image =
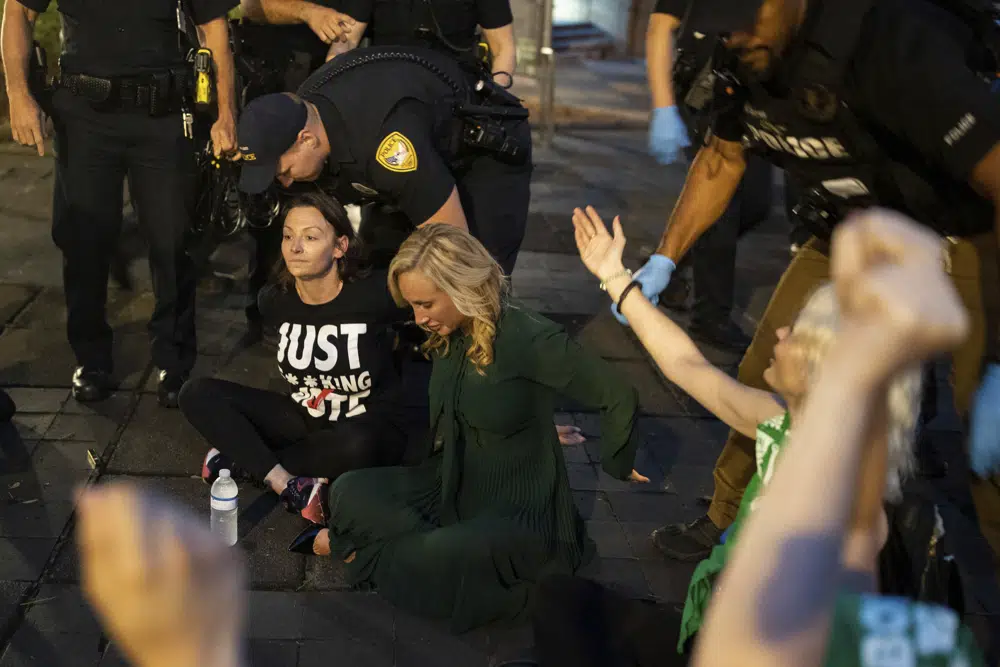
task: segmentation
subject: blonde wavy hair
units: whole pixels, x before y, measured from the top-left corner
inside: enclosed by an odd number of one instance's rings
[[[891,381],[888,391],[887,421],[888,425],[888,456],[887,475],[884,497],[891,502],[898,502],[902,496],[902,484],[916,468],[916,459],[914,449],[917,424],[920,412],[922,377],[921,365],[917,364],[902,371]],[[796,319],[792,330],[796,345],[801,347],[806,361],[807,385],[811,387],[816,378],[820,366],[836,337],[840,327],[840,313],[833,285],[829,283],[820,287],[810,298]]]
[[[509,282],[499,265],[480,242],[464,230],[445,224],[426,224],[412,233],[402,245],[389,266],[388,285],[395,302],[401,306],[407,305],[399,287],[399,279],[403,274],[413,271],[421,272],[453,301],[457,310],[469,319],[468,331],[472,340],[465,354],[481,376],[485,374],[485,368],[494,361],[494,343],[498,321],[509,297]],[[442,357],[448,354],[449,338],[428,330],[429,338],[422,348],[426,355],[436,350]]]

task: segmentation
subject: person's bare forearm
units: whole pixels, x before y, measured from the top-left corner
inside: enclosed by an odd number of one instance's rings
[[[215,68],[218,109],[220,117],[224,115],[235,119],[237,110],[235,84],[235,67],[229,39],[228,24],[225,17],[221,17],[199,27],[205,47],[211,51]]]
[[[879,365],[879,330],[845,330],[828,355],[783,451],[780,465],[743,530],[726,568],[700,634],[693,666],[792,664],[805,667],[821,664],[825,649],[833,599],[841,581],[841,554],[856,502],[860,471],[878,401],[884,401],[888,372]],[[817,610],[811,616],[802,610]]]
[[[647,72],[653,108],[667,107],[675,105],[674,93],[672,83],[672,76],[674,45],[673,31],[680,25],[678,20],[675,16],[659,13],[652,13],[650,18],[647,30],[646,43]]]
[[[699,151],[689,171],[681,194],[672,212],[656,252],[678,263],[698,238],[722,216],[736,192],[746,168],[746,162],[742,146],[736,142],[724,142],[714,138]]]
[[[30,94],[28,84],[30,55],[32,47],[34,25],[38,13],[28,9],[15,0],[9,0],[4,4],[2,26],[0,30],[0,54],[2,54],[3,68],[8,98]]]
[[[241,7],[246,17],[257,23],[278,24],[298,24],[306,22],[306,15],[315,4],[304,0],[241,0]]]
[[[510,76],[512,82],[516,67],[516,48],[513,25],[509,24],[500,28],[484,29],[483,36],[489,48],[492,59],[492,73],[496,76],[504,73]],[[501,85],[508,85],[507,76],[502,76],[498,80]]]

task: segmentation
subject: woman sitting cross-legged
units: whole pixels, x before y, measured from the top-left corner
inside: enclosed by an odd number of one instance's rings
[[[724,539],[694,571],[682,614],[667,605],[653,605],[640,600],[628,600],[591,582],[557,576],[544,581],[535,625],[540,665],[547,667],[623,664],[668,666],[686,664],[691,647],[732,549],[739,543],[741,531],[765,491],[776,468],[780,468],[783,447],[816,380],[819,368],[841,334],[842,321],[833,285],[826,285],[812,295],[790,328],[779,329],[773,359],[764,376],[772,392],[745,386],[710,363],[682,329],[645,298],[621,263],[626,238],[616,217],[612,236],[594,209],[575,210],[573,218],[578,249],[585,266],[603,283],[664,375],[731,427],[756,439],[757,470],[744,494],[737,517]],[[891,501],[901,499],[901,480],[914,469],[913,441],[920,399],[921,371],[918,363],[894,376],[889,383],[886,421],[887,463],[868,466],[867,474],[879,480],[872,492]],[[842,551],[842,562],[848,570],[869,572],[874,569],[875,557],[887,538],[888,525],[880,503],[875,503],[864,516],[858,516]],[[822,484],[816,482],[816,492],[822,493]]]
[[[583,349],[554,323],[509,301],[507,279],[481,243],[464,231],[441,223],[418,228],[402,246],[389,268],[389,285],[398,304],[410,303],[419,324],[431,333],[425,348],[433,362],[430,384],[430,458],[420,465],[348,472],[331,485],[329,529],[308,528],[290,548],[345,560],[349,582],[373,584],[386,599],[414,613],[450,621],[451,630],[461,632],[496,620],[521,618],[532,606],[536,580],[551,572],[573,572],[593,554],[593,546],[573,502],[561,447],[553,421],[557,393],[602,411],[602,468],[617,480],[639,479],[632,467],[638,441],[635,431],[637,393],[602,358]]]
[[[399,379],[393,360],[391,324],[408,319],[408,313],[396,305],[387,288],[385,271],[366,274],[358,268],[359,249],[345,211],[335,199],[317,192],[294,199],[284,212],[282,254],[284,265],[278,284],[262,290],[259,301],[262,318],[279,332],[277,364],[289,387],[290,396],[213,378],[196,378],[185,383],[179,400],[182,413],[212,447],[203,463],[202,478],[211,484],[221,470],[236,467],[273,489],[290,512],[298,512],[315,523],[322,523],[326,482],[349,470],[400,463],[406,440],[399,416]]]

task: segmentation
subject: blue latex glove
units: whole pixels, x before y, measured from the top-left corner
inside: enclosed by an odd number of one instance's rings
[[[640,282],[642,294],[653,304],[657,306],[660,293],[668,286],[672,274],[676,268],[676,264],[671,259],[659,254],[653,254],[644,266],[634,275],[634,279]],[[612,313],[621,324],[628,326],[627,319],[618,312],[617,304],[612,304]]]
[[[732,526],[730,526],[723,532],[720,538],[720,544],[725,544],[731,531]]]
[[[971,412],[971,428],[969,444],[970,467],[979,476],[986,477],[1000,469],[1000,366],[994,364],[989,366],[984,374],[982,383],[975,397]]]
[[[653,110],[651,120],[649,135],[649,152],[661,165],[667,165],[675,162],[681,149],[688,147],[691,143],[684,123],[679,114],[676,105],[667,107],[659,107]]]

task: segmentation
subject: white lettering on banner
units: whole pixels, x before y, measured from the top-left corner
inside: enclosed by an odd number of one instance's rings
[[[957,614],[949,608],[937,607],[918,603],[915,607],[915,633],[918,653],[922,655],[949,654],[956,649],[956,636],[959,625]]]
[[[866,636],[862,641],[860,649],[861,667],[914,667],[917,665],[912,643],[906,636],[875,636]]]
[[[773,150],[786,153],[807,160],[812,159],[821,160],[850,158],[851,156],[840,140],[835,137],[794,137],[766,131],[751,125],[747,125],[752,140],[763,143]]]

